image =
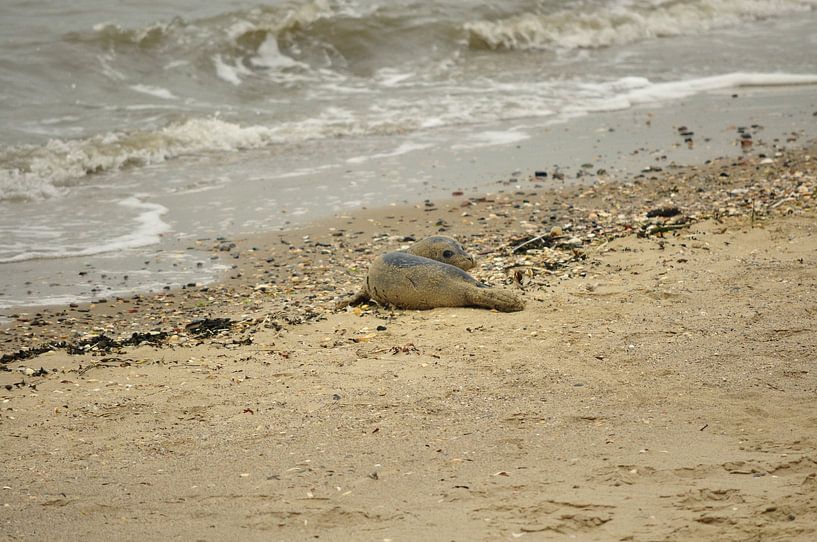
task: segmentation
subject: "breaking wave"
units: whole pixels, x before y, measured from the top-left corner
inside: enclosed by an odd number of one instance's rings
[[[262,147],[277,140],[272,130],[258,126],[246,127],[216,119],[193,119],[151,132],[113,133],[75,140],[51,139],[43,146],[29,145],[13,147],[0,152],[0,200],[30,200],[56,196],[66,187],[89,175],[131,166],[155,164],[178,156],[211,151],[231,151]]]
[[[315,117],[270,126],[258,125],[245,126],[215,118],[191,119],[156,130],[131,133],[115,133],[74,140],[53,139],[41,146],[31,145],[12,147],[0,152],[0,200],[34,200],[57,196],[89,175],[135,166],[155,164],[176,157],[211,152],[231,152],[330,137],[398,133],[442,126],[535,117],[555,117],[560,113],[568,115],[628,108],[638,104],[679,99],[709,91],[743,87],[817,84],[817,74],[733,73],[708,77],[657,83],[641,77],[629,77],[602,83],[573,82],[547,83],[488,84],[475,90],[424,104],[409,104],[404,111],[398,105],[369,117],[361,116],[344,109],[330,108]]]
[[[463,50],[520,50],[541,49],[558,51],[612,46],[655,38],[696,34],[710,30],[816,9],[817,0],[619,0],[611,2],[577,2],[564,9],[559,2],[522,0],[499,7],[480,2],[381,5],[337,0],[314,0],[304,3],[286,3],[230,12],[208,18],[188,21],[179,17],[130,30],[113,23],[100,23],[90,32],[68,34],[67,41],[97,46],[104,50],[127,54],[158,54],[171,51],[174,56],[211,59],[210,68],[229,74],[224,80],[235,84],[236,78],[259,70],[306,69],[331,69],[365,74],[399,60],[450,54]]]
[[[468,34],[469,45],[473,48],[516,50],[542,49],[558,51],[619,45],[655,38],[697,34],[709,30],[737,25],[745,22],[781,16],[795,12],[813,10],[817,4],[814,0],[698,0],[676,1],[656,1],[615,2],[602,8],[596,5],[578,9],[549,12],[534,11],[516,14],[497,20],[482,20],[465,23],[464,27]]]

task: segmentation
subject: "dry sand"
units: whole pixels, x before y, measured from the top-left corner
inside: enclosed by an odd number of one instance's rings
[[[813,540],[817,535],[817,163],[814,145],[798,150],[774,150],[692,168],[679,168],[559,190],[537,189],[540,179],[509,181],[502,194],[355,214],[297,232],[215,243],[214,250],[233,255],[237,268],[220,284],[151,296],[14,314],[0,336],[4,355],[0,397],[3,463],[0,469],[0,539],[368,540]],[[526,311],[510,314],[463,308],[405,311],[370,306],[334,313],[331,302],[357,286],[372,255],[439,231],[456,236],[481,259],[475,275],[497,287],[516,289],[527,301]],[[563,236],[529,244],[533,251],[512,254],[512,247],[560,226]],[[645,210],[675,208],[678,216],[646,218]],[[188,324],[200,317],[232,319],[206,321],[213,333]],[[127,346],[100,339],[100,334],[120,341],[150,330]],[[23,349],[44,345],[44,353],[26,358]]]

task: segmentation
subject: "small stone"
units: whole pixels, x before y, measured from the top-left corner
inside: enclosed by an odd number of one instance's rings
[[[584,245],[581,239],[577,237],[573,237],[559,244],[559,246],[566,248],[580,248]]]

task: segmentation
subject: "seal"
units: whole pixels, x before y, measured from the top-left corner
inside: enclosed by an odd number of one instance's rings
[[[337,304],[338,309],[370,300],[404,309],[429,309],[439,307],[480,307],[506,312],[518,311],[524,309],[524,303],[514,293],[491,288],[473,278],[466,270],[475,266],[475,261],[456,240],[448,237],[434,236],[419,241],[404,251],[389,252],[376,258],[369,269],[363,289],[349,299]]]

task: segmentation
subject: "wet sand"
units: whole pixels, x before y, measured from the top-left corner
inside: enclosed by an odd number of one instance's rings
[[[688,168],[664,164],[635,175],[595,173],[573,187],[533,176],[502,180],[491,194],[453,196],[449,199],[349,214],[296,231],[216,241],[206,248],[236,266],[222,282],[149,296],[114,298],[90,305],[12,312],[1,329],[0,424],[4,436],[0,520],[7,539],[117,539],[388,540],[558,539],[609,540],[812,540],[817,532],[817,419],[814,414],[817,286],[817,145],[795,139],[745,147],[746,153]],[[480,260],[474,275],[496,287],[513,289],[528,302],[525,311],[509,314],[464,308],[406,311],[368,305],[334,312],[333,302],[359,287],[372,256],[438,232],[456,237]]]

